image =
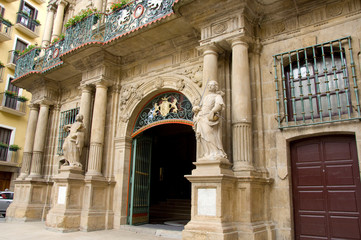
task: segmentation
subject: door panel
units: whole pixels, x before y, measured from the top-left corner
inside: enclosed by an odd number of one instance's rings
[[[133,144],[132,149],[133,152],[132,157],[132,169],[130,186],[131,192],[128,221],[130,225],[144,224],[149,222],[150,188],[150,181],[151,159],[151,155],[152,141],[151,137],[145,136],[139,136],[133,140]]]
[[[361,188],[358,163],[355,140],[354,136],[326,136],[297,141],[291,144],[291,151],[293,191],[295,234],[296,239],[361,239],[361,217],[360,213],[361,205]]]

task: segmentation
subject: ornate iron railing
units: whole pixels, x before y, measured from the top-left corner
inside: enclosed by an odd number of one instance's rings
[[[39,63],[40,59],[39,55],[41,50],[40,48],[34,48],[25,54],[19,57],[16,61],[15,76],[21,76],[33,71],[40,71],[41,69]]]
[[[41,51],[45,53],[40,54],[41,57],[36,60],[30,60],[31,64],[35,62],[36,66],[35,69],[41,72],[46,71],[62,62],[60,58],[62,54],[66,53],[85,44],[92,42],[96,42],[101,44],[105,44],[110,41],[122,36],[127,33],[133,32],[140,28],[169,15],[173,13],[172,6],[176,0],[136,0],[122,8],[109,14],[95,13],[86,18],[74,25],[66,29],[64,40],[56,43]],[[22,56],[17,60],[22,64],[17,64],[16,69],[15,78],[21,77],[23,75],[34,70],[26,64],[30,55]]]
[[[273,56],[274,64],[274,78],[276,93],[277,119],[279,129],[301,126],[343,121],[357,119],[361,119],[361,114],[357,81],[356,76],[351,43],[351,37],[343,38],[279,54]]]
[[[177,92],[167,92],[156,97],[149,102],[143,109],[138,116],[135,125],[133,129],[133,136],[134,136],[146,129],[150,127],[164,123],[174,122],[187,124],[192,126],[193,122],[193,116],[192,105],[190,101],[183,95]]]

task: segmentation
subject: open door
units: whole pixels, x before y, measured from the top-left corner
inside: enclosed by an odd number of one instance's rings
[[[128,220],[128,224],[133,225],[144,224],[149,222],[150,191],[150,183],[151,161],[152,137],[142,135],[134,139],[132,145],[132,152],[131,167],[132,167],[130,179],[130,194],[129,203]]]

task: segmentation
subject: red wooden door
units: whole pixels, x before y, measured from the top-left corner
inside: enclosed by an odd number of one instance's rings
[[[295,239],[361,239],[361,190],[360,177],[357,154],[355,140],[355,136],[325,136],[293,142],[291,146],[293,193],[295,234]]]

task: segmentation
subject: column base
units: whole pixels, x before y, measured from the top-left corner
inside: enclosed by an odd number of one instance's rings
[[[206,222],[194,221],[190,221],[185,227],[182,233],[182,240],[202,240],[206,239],[219,240],[238,240],[238,233],[236,229],[232,223],[224,223]]]
[[[204,159],[199,159],[193,164],[196,165],[196,169],[193,170],[192,173],[193,176],[199,176],[218,175],[229,175],[233,176],[233,172],[231,168],[231,164],[228,159],[224,158],[220,158],[216,160],[209,160],[202,158]]]

